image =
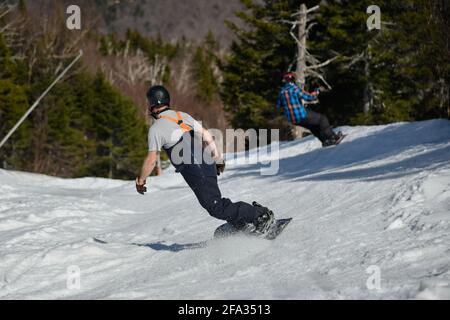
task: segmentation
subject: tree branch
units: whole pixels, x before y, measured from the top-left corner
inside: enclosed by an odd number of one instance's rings
[[[308,70],[315,69],[319,69],[329,64],[338,58],[340,57],[338,56],[336,56],[324,62],[316,65],[309,66],[308,65],[306,69]]]
[[[331,85],[329,85],[321,74],[315,71],[311,70],[308,70],[304,73],[308,76],[311,75],[318,78],[327,86],[328,90],[330,90],[332,89]]]
[[[349,59],[351,59],[350,63],[349,63],[344,67],[348,69],[358,62],[363,60],[364,56],[364,52],[365,51],[361,52],[361,53],[348,58]]]
[[[308,14],[319,9],[321,7],[318,5],[315,6],[309,9],[307,9],[306,14]],[[291,15],[293,17],[298,16],[302,14],[300,11],[297,12]]]
[[[278,20],[281,22],[286,24],[290,24],[295,26],[299,24],[298,21],[293,21],[282,19],[283,20]]]
[[[0,14],[0,19],[6,15],[10,12],[16,7],[18,6],[16,5],[12,5],[14,6],[5,6],[7,7],[6,11]]]
[[[320,7],[321,6],[317,5],[313,7],[309,9],[308,9],[306,13],[308,14],[319,9]]]

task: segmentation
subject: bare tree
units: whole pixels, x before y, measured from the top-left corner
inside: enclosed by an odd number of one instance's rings
[[[7,44],[9,48],[14,48],[18,46],[22,43],[23,39],[21,34],[24,28],[24,19],[21,18],[14,14],[18,5],[12,5],[5,3],[0,3],[0,21],[4,20],[5,24],[0,26],[0,33],[3,37]],[[23,56],[15,55],[11,58],[15,60],[23,59]]]
[[[8,5],[3,2],[0,6],[0,31],[8,46],[13,54],[12,59],[21,60],[26,67],[28,74],[28,83],[33,83],[37,64],[40,70],[48,75],[61,73],[61,78],[69,76],[61,72],[68,62],[76,57],[82,42],[93,25],[86,25],[82,31],[69,31],[66,27],[63,14],[65,10],[61,3],[51,2],[51,9],[40,7],[34,8],[33,14],[28,14],[27,8],[21,8],[16,5]],[[33,159],[28,163],[28,167],[38,172],[55,172],[59,169],[56,164],[50,163],[51,155],[57,148],[48,150],[47,137],[48,133],[46,105],[51,102],[45,100],[40,103],[42,107],[37,109],[34,113],[35,118],[42,120],[36,122],[32,139],[33,151]],[[80,69],[75,68],[71,75]],[[39,103],[41,98],[39,97],[35,106]],[[27,114],[32,111],[30,108]]]
[[[340,56],[338,55],[324,62],[321,62],[308,51],[307,40],[310,30],[317,24],[313,22],[313,13],[319,9],[319,5],[308,9],[305,4],[301,4],[298,12],[294,13],[291,17],[297,19],[292,21],[286,20],[281,21],[291,25],[290,35],[295,41],[297,45],[296,73],[298,82],[302,87],[305,85],[307,77],[317,78],[321,80],[324,85],[329,89],[332,89],[325,79],[321,69],[337,59]],[[297,34],[295,34],[295,29],[298,28]]]
[[[98,19],[86,19],[87,22],[82,31],[69,31],[66,27],[63,17],[57,12],[65,12],[64,7],[59,3],[52,4],[52,9],[49,13],[43,9],[39,9],[34,15],[30,15],[20,10],[17,5],[10,5],[3,3],[0,6],[0,19],[4,19],[5,24],[0,26],[0,32],[4,38],[8,46],[13,49],[14,55],[11,59],[18,60],[22,60],[27,65],[28,77],[28,81],[31,82],[36,64],[40,61],[42,62],[42,57],[46,57],[46,71],[53,74],[58,74],[67,62],[75,57],[87,35],[97,23]]]
[[[187,94],[191,88],[192,74],[192,68],[190,62],[190,57],[185,57],[179,62],[179,66],[177,68],[173,68],[171,72],[171,78],[174,86],[177,91],[183,94]]]
[[[309,52],[307,42],[308,36],[310,31],[317,23],[313,22],[313,13],[319,9],[318,5],[308,9],[305,4],[301,4],[299,9],[300,10],[290,16],[296,20],[282,20],[282,22],[291,25],[290,34],[296,43],[297,44],[296,67],[297,82],[300,84],[301,88],[304,88],[308,77],[319,79],[326,86],[328,90],[331,90],[331,85],[327,82],[321,69],[337,59],[340,56],[338,55],[324,62],[320,62],[314,55]],[[300,126],[293,126],[291,129],[293,137],[302,137],[310,131]],[[317,101],[303,101],[303,105],[313,104],[317,103]],[[298,29],[296,35],[295,32],[296,28]]]
[[[107,63],[103,62],[101,67],[103,72],[104,72],[112,83],[116,83],[121,82],[129,86],[133,86],[139,83],[149,83],[153,85],[161,82],[168,63],[166,58],[162,58],[156,55],[152,62],[140,49],[134,51],[130,49],[130,43],[128,40],[124,50],[114,55]],[[113,50],[107,50],[112,54]]]
[[[192,57],[193,56],[191,48],[191,44],[188,43],[183,49],[183,54],[179,58],[172,62],[171,67],[171,74],[170,76],[172,84],[174,88],[179,94],[183,95],[187,95],[194,90],[193,82]]]

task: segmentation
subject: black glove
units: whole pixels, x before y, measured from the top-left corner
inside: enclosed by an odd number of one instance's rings
[[[143,195],[144,195],[146,191],[147,193],[147,188],[145,187],[146,181],[144,181],[144,184],[139,184],[139,178],[136,178],[136,188],[137,192]]]
[[[221,163],[216,163],[217,175],[220,176],[220,174],[224,172],[225,168],[225,162],[223,159]]]

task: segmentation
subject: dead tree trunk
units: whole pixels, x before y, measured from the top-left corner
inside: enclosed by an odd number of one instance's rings
[[[293,21],[282,20],[283,23],[287,23],[291,25],[290,36],[296,41],[297,47],[297,61],[296,71],[298,82],[302,87],[306,82],[306,77],[319,78],[328,89],[332,88],[326,81],[323,74],[320,70],[338,58],[338,55],[324,62],[321,62],[308,51],[307,38],[310,30],[317,23],[310,23],[313,19],[312,12],[319,10],[319,5],[308,9],[305,4],[300,4],[300,10],[292,15],[294,17],[298,17]],[[295,35],[294,31],[297,26],[299,31]]]
[[[298,28],[298,32],[297,51],[297,65],[296,70],[297,80],[299,84],[303,87],[306,82],[305,78],[306,60],[306,41],[307,13],[307,9],[305,4],[301,4],[299,13]]]
[[[372,108],[373,104],[373,89],[372,84],[370,78],[371,74],[370,73],[371,51],[371,48],[370,43],[364,53],[364,68],[365,84],[363,96],[363,111],[365,115],[369,114]]]

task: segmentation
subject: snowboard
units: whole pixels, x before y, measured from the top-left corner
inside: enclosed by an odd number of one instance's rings
[[[283,231],[292,220],[292,218],[285,219],[276,219],[272,225],[266,233],[261,235],[253,232],[238,230],[228,223],[223,224],[216,229],[214,233],[214,238],[218,239],[238,235],[245,235],[263,238],[263,239],[272,240],[276,239]],[[164,242],[150,243],[139,243],[112,241],[103,240],[98,237],[91,238],[94,242],[102,245],[115,244],[130,246],[146,247],[158,251],[167,251],[176,252],[194,249],[199,249],[207,247],[209,240],[196,243],[184,244],[179,244],[175,243],[167,246]]]
[[[261,237],[268,240],[273,240],[277,238],[284,230],[288,224],[292,221],[292,218],[288,218],[286,219],[276,219],[268,231],[264,234],[260,234],[252,232],[245,230],[239,230],[234,227],[230,224],[226,223],[220,226],[215,230],[214,235],[215,238],[221,238],[238,235],[245,235],[257,237]]]
[[[336,141],[335,145],[339,145],[347,136],[347,134],[343,134],[338,141]]]

